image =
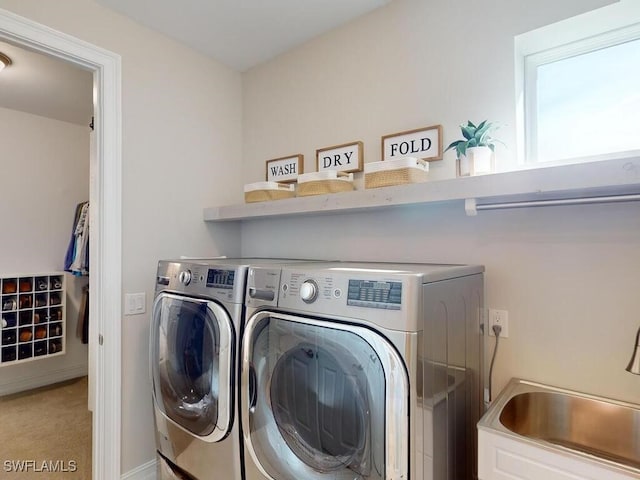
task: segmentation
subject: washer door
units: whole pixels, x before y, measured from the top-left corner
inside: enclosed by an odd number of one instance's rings
[[[154,303],[151,331],[150,360],[155,404],[160,411],[181,428],[210,442],[218,441],[227,435],[231,427],[233,396],[232,374],[234,334],[230,318],[224,309],[214,302],[162,293],[156,299]]]
[[[390,411],[388,406],[408,398],[408,377],[397,352],[384,338],[366,328],[261,311],[248,321],[243,341],[242,380],[246,399],[243,403],[243,435],[252,459],[265,476],[272,479],[337,479],[388,480],[394,478],[406,478],[408,423],[406,407],[397,412]]]

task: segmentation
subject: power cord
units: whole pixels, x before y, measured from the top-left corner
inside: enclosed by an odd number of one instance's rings
[[[493,353],[490,365],[489,374],[489,397],[488,399],[490,403],[493,400],[492,393],[492,379],[493,369],[498,348],[499,341],[500,335],[502,329],[500,325],[494,324],[492,327],[495,337],[495,344]]]

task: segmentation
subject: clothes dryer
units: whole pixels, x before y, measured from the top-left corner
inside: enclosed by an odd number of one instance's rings
[[[158,457],[158,478],[163,479],[183,478],[201,480],[214,479],[241,480],[240,443],[236,404],[238,343],[243,315],[247,273],[249,264],[264,265],[283,265],[284,259],[225,259],[164,260],[159,262],[156,281],[156,292],[150,330],[150,365]]]
[[[481,414],[483,266],[334,263],[330,264],[288,266],[281,269],[256,267],[249,268],[246,322],[241,349],[241,378],[240,401],[246,480],[470,480],[476,477],[476,443],[475,426]],[[262,292],[262,299],[248,294],[253,290]]]

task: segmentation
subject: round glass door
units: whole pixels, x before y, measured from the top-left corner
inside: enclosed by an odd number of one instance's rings
[[[274,420],[284,440],[292,452],[306,464],[319,471],[332,471],[348,467],[362,474],[365,464],[363,460],[369,447],[370,435],[370,409],[366,381],[353,371],[359,361],[344,348],[332,349],[309,343],[302,342],[286,350],[277,361],[271,374],[269,397]]]
[[[207,437],[212,441],[223,437],[229,429],[231,403],[232,333],[230,320],[224,310],[213,302],[167,294],[160,294],[154,303],[150,354],[151,358],[155,403],[166,416],[181,427],[198,436]]]
[[[242,414],[249,427],[249,451],[259,468],[271,478],[385,480],[385,408],[386,390],[385,371],[377,351],[360,334],[365,328],[338,325],[330,322],[296,321],[285,315],[271,314],[258,319],[253,318],[248,322],[243,344],[243,383],[249,386],[247,410]]]

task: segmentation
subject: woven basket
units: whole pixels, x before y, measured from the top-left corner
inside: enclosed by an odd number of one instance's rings
[[[320,195],[350,191],[354,189],[353,183],[348,181],[340,180],[335,180],[320,180],[301,183],[298,184],[298,189],[297,196],[303,196]]]
[[[244,197],[246,203],[251,203],[292,198],[295,196],[295,190],[293,185],[274,182],[256,182],[244,186]]]
[[[365,174],[365,189],[416,183],[427,182],[428,172],[417,168],[401,168],[392,170],[373,172]]]
[[[253,190],[255,191],[245,192],[244,197],[246,203],[251,203],[267,201],[278,200],[295,197],[295,192],[287,190]]]

